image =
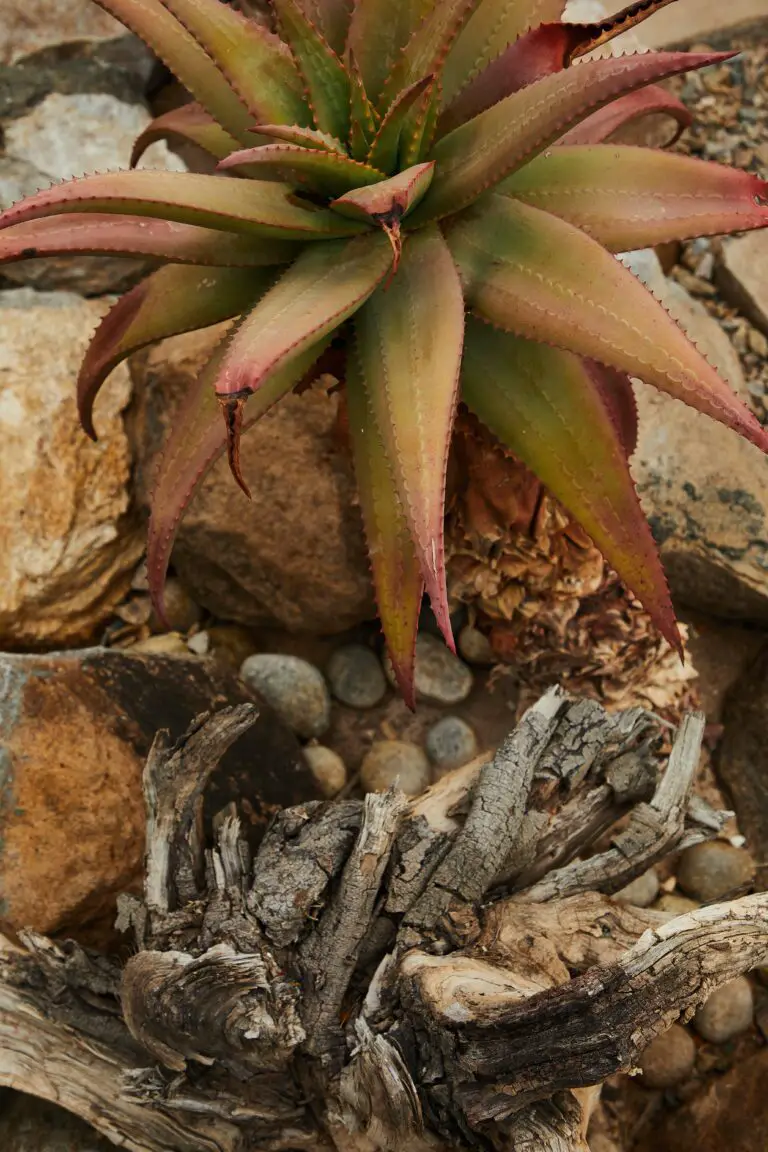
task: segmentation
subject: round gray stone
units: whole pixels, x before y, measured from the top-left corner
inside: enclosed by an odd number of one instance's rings
[[[622,904],[643,908],[651,907],[658,894],[660,885],[658,876],[655,870],[651,868],[614,894],[614,900]]]
[[[240,675],[247,685],[259,693],[275,710],[281,719],[298,735],[306,739],[322,735],[330,725],[330,699],[324,678],[317,668],[303,659],[290,655],[259,653],[247,658],[241,666]]]
[[[443,772],[463,766],[477,755],[478,745],[475,733],[471,726],[460,717],[448,715],[436,722],[427,732],[425,743],[427,754],[434,765]]]
[[[426,755],[418,745],[404,741],[393,740],[375,743],[363,759],[361,770],[361,782],[366,792],[382,792],[393,786],[398,788],[407,795],[414,796],[419,794],[430,784],[430,768]]]
[[[473,675],[468,666],[448,649],[442,640],[427,633],[419,633],[416,644],[415,676],[414,680],[417,700],[430,701],[446,705],[455,705],[465,700],[471,691],[473,683]],[[396,685],[391,663],[387,657],[385,664],[386,673],[391,684]]]
[[[696,1053],[695,1042],[687,1030],[679,1024],[673,1024],[666,1032],[656,1037],[640,1056],[639,1065],[643,1074],[641,1083],[648,1088],[657,1089],[666,1089],[674,1087],[686,1081],[690,1076],[694,1066]]]
[[[695,845],[682,853],[677,872],[677,882],[688,895],[702,902],[716,901],[739,893],[740,889],[751,882],[754,874],[754,867],[751,857],[745,849],[736,847],[724,841],[715,840]]]
[[[702,1038],[712,1043],[724,1043],[748,1030],[752,1024],[754,1012],[754,999],[751,985],[748,979],[742,976],[725,984],[714,991],[693,1018],[694,1027]]]
[[[304,754],[314,777],[324,796],[330,798],[336,795],[346,784],[347,776],[346,767],[344,761],[334,750],[322,745],[312,745],[304,748]]]
[[[387,683],[381,664],[375,653],[361,644],[349,644],[336,649],[330,658],[326,667],[326,675],[333,695],[342,703],[358,709],[364,709],[372,707],[379,703],[386,693]]]
[[[489,640],[484,634],[472,625],[466,625],[459,633],[457,641],[458,649],[461,655],[468,663],[483,666],[487,666],[497,662]]]

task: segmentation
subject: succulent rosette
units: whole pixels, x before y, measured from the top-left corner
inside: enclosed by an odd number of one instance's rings
[[[113,368],[137,349],[171,335],[238,318],[178,411],[159,470],[149,529],[148,563],[152,592],[158,604],[178,522],[207,469],[224,452],[241,487],[240,434],[308,374],[331,344],[342,359],[350,437],[382,626],[402,691],[412,700],[414,645],[420,605],[425,589],[447,641],[452,646],[442,545],[446,467],[457,406],[461,401],[531,470],[576,518],[672,644],[679,643],[674,614],[651,532],[639,506],[628,464],[637,434],[631,378],[638,378],[732,428],[765,451],[768,439],[756,420],[646,288],[616,258],[615,253],[691,237],[747,230],[767,225],[766,184],[754,175],[664,151],[608,142],[611,134],[638,117],[661,112],[678,133],[688,121],[687,111],[658,82],[727,59],[724,53],[649,52],[605,58],[591,52],[674,0],[642,0],[600,24],[563,23],[564,0],[272,0],[275,31],[215,0],[96,0],[155,50],[195,101],[156,119],[137,141],[133,162],[157,138],[191,141],[219,161],[216,174],[137,170],[84,176],[30,196],[0,215],[0,261],[77,251],[152,257],[160,266],[115,305],[95,334],[77,383],[81,420],[92,436],[94,398]]]

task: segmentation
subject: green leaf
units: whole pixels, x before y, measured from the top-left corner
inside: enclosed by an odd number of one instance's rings
[[[431,7],[413,33],[388,74],[382,90],[379,106],[387,106],[400,91],[429,74],[441,74],[444,62],[451,46],[478,0],[442,0]]]
[[[192,143],[218,159],[222,159],[238,147],[238,141],[221,127],[198,103],[189,103],[154,118],[135,141],[130,160],[130,168],[136,167],[147,148],[159,140],[171,140],[175,142]]]
[[[173,416],[172,431],[164,448],[151,501],[151,512],[148,535],[147,568],[150,593],[161,619],[165,619],[163,588],[174,541],[183,513],[211,467],[227,448],[227,432],[213,386],[228,346],[228,338],[220,345]],[[302,379],[326,345],[321,341],[272,375],[247,407],[243,428],[247,429]]]
[[[257,267],[291,262],[300,249],[295,242],[254,237],[168,221],[128,216],[91,213],[78,216],[56,216],[28,221],[5,229],[0,235],[0,265],[27,258],[80,253],[154,257],[169,262],[212,266]]]
[[[390,107],[382,120],[366,158],[367,163],[389,175],[396,171],[402,131],[407,124],[411,111],[426,90],[431,89],[434,84],[434,77],[428,76],[418,81],[400,94]]]
[[[434,4],[434,0],[364,0],[355,4],[350,25],[348,43],[350,53],[356,62],[364,88],[369,98],[374,104],[378,102],[386,81],[400,54]]]
[[[301,186],[324,196],[337,196],[352,188],[360,188],[384,180],[384,173],[367,164],[360,163],[337,153],[285,144],[272,144],[235,152],[218,165],[219,170],[242,168],[251,176],[257,179],[282,181]]]
[[[307,18],[295,0],[273,0],[283,36],[290,46],[297,61],[306,86],[308,99],[317,129],[343,140],[348,138],[350,123],[350,81],[342,62],[317,29]]]
[[[446,587],[443,548],[443,522],[447,460],[456,407],[464,322],[464,306],[459,278],[444,239],[437,227],[429,227],[407,237],[399,270],[386,290],[376,292],[355,318],[356,343],[360,368],[392,467],[400,499],[416,546],[416,552],[434,613],[449,646],[453,645]]]
[[[631,404],[631,384],[626,376],[563,351],[509,334],[473,319],[468,320],[462,374],[462,398],[473,411],[575,517],[652,618],[662,635],[679,651],[681,646],[669,593],[652,534],[640,506],[628,466],[622,432],[615,420],[616,401],[627,393]]]
[[[343,53],[346,43],[355,0],[299,0],[299,6],[307,19],[316,26],[331,48],[339,55]]]
[[[658,52],[590,61],[548,76],[509,96],[439,140],[429,156],[438,163],[433,185],[414,222],[422,223],[460,210],[489,188],[540,153],[569,129],[598,108],[622,94],[662,78],[728,58],[729,54],[707,53]]]
[[[302,124],[309,124],[309,112],[304,98],[301,78],[288,48],[279,38],[253,19],[248,19],[227,5],[206,0],[163,0],[163,5],[169,9],[216,63],[253,117],[263,121]]]
[[[201,174],[142,170],[88,176],[53,186],[0,213],[0,228],[38,218],[64,213],[110,213],[151,217],[252,235],[290,239],[322,239],[352,234],[361,230],[360,226],[341,219],[337,213],[293,202],[291,190],[283,185]]]
[[[326,133],[313,129],[301,127],[294,125],[273,125],[259,124],[253,127],[253,133],[261,137],[273,138],[302,147],[327,151],[347,156],[345,145],[340,140]]]
[[[355,352],[347,359],[346,392],[349,430],[360,502],[380,620],[395,675],[404,700],[412,709],[415,705],[414,688],[415,646],[424,585],[407,522],[395,486],[394,478],[379,431],[376,426],[366,385]]]
[[[187,31],[160,0],[94,0],[97,4],[143,40],[166,65],[210,115],[227,131],[239,140],[246,142],[248,130],[252,122],[252,115],[228,82],[221,70],[196,39]]]
[[[84,357],[77,383],[78,410],[83,428],[92,439],[96,439],[92,416],[94,402],[103,383],[116,366],[137,350],[167,337],[209,326],[238,315],[249,308],[275,278],[276,271],[263,269],[202,268],[186,265],[172,265],[156,271],[120,298],[100,324]]]
[[[643,285],[600,245],[575,227],[545,212],[506,197],[493,194],[465,213],[448,234],[449,244],[463,279],[467,301],[478,315],[505,330],[588,357],[639,378],[730,427],[763,449],[768,451],[768,437],[754,417]]]
[[[566,0],[480,0],[457,39],[448,56],[443,71],[443,82],[446,105],[450,103],[464,86],[484,69],[510,45],[530,29],[545,23],[561,20]]]
[[[441,103],[441,85],[435,78],[426,88],[417,102],[406,118],[401,134],[399,164],[402,170],[424,161],[432,147]]]
[[[350,152],[354,159],[363,161],[367,155],[381,119],[378,113],[368,98],[354,55],[350,50],[348,64],[348,72],[350,88],[350,131],[349,140]]]
[[[719,164],[639,147],[600,144],[592,146],[559,147],[542,154],[499,185],[497,190],[575,224],[611,251],[621,252],[694,237],[741,231],[768,226],[768,183],[751,174]]]

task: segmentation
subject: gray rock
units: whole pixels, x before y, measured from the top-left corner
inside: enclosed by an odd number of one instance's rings
[[[444,773],[462,766],[474,758],[478,751],[478,744],[474,730],[465,720],[457,716],[445,716],[436,722],[426,734],[425,745],[428,756],[434,765]]]
[[[656,1089],[665,1089],[672,1088],[684,1082],[689,1078],[695,1064],[696,1050],[695,1042],[687,1030],[679,1024],[673,1024],[668,1030],[654,1039],[641,1055],[638,1063],[643,1074],[640,1083],[649,1088]]]
[[[715,990],[693,1018],[694,1027],[702,1038],[712,1043],[725,1043],[751,1028],[754,1012],[754,999],[751,985],[747,977],[739,977]]]
[[[644,908],[651,907],[659,892],[659,879],[655,870],[651,868],[614,894],[614,899],[621,904]]]
[[[23,55],[48,46],[88,39],[114,38],[125,31],[120,23],[89,0],[3,0],[0,10],[0,62],[9,63]]]
[[[430,772],[428,760],[420,747],[410,742],[393,740],[375,743],[365,757],[361,766],[361,782],[366,792],[382,792],[393,786],[397,787],[409,796],[417,796],[430,784]]]
[[[768,621],[768,462],[755,447],[718,423],[651,388],[637,384],[640,433],[632,467],[642,504],[652,526],[675,600],[720,617]],[[666,281],[654,254],[636,253],[626,259],[721,374],[745,400],[748,396],[737,355],[724,332],[711,316],[677,284]]]
[[[362,645],[350,644],[338,648],[331,656],[326,667],[326,675],[333,695],[342,703],[355,708],[362,709],[373,707],[380,702],[386,692],[387,682],[380,662],[375,653]]]
[[[461,655],[468,663],[487,667],[495,662],[495,657],[488,638],[478,629],[471,625],[466,625],[460,632],[457,639],[457,646]]]
[[[249,657],[243,663],[240,674],[245,683],[265,698],[279,716],[292,730],[305,739],[322,736],[330,724],[330,699],[324,679],[318,669],[305,660],[291,655],[260,653]]]
[[[724,240],[721,247],[716,272],[716,280],[724,296],[755,324],[763,332],[768,333],[768,234],[759,231]]]
[[[319,744],[307,746],[304,750],[304,755],[316,782],[323,795],[328,798],[334,797],[346,784],[347,776],[346,766],[343,760],[334,750]]]
[[[443,640],[426,633],[419,633],[416,644],[415,683],[417,700],[426,700],[447,705],[455,705],[465,700],[471,691],[473,683],[473,675],[470,669],[444,645]],[[390,683],[396,684],[391,664],[388,657],[385,662],[385,670]]]
[[[751,882],[754,876],[754,864],[748,852],[723,841],[710,841],[693,846],[682,853],[677,871],[677,881],[683,891],[693,898],[706,903],[720,900],[738,895],[743,887]]]

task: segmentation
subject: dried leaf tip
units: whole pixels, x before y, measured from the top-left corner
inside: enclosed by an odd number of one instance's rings
[[[244,408],[251,391],[244,389],[239,392],[230,394],[226,396],[218,396],[225,422],[227,445],[227,457],[231,473],[240,488],[247,497],[251,499],[251,492],[243,476],[241,468],[240,451]]]

